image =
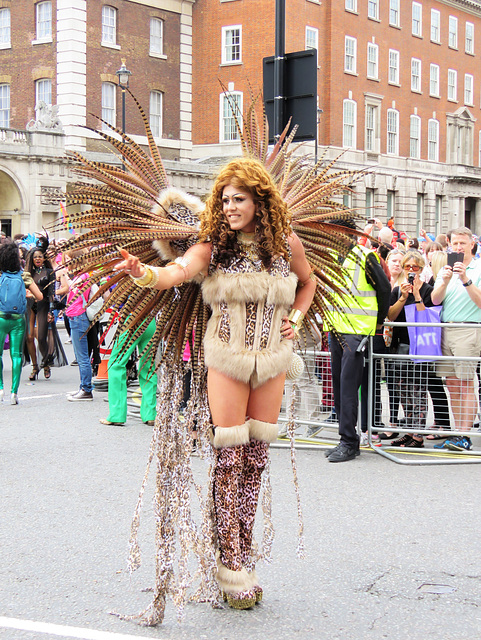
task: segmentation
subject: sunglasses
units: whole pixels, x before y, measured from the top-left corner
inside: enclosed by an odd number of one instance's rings
[[[406,270],[416,272],[420,271],[421,267],[417,265],[408,265],[408,264],[403,267]]]

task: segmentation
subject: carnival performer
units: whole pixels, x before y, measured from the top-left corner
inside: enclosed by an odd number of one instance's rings
[[[216,453],[216,466],[214,474],[214,500],[218,545],[218,563],[217,580],[230,606],[241,609],[250,608],[263,597],[251,558],[251,542],[262,472],[267,462],[269,443],[277,438],[278,428],[277,421],[281,405],[286,371],[291,361],[293,340],[312,301],[316,286],[301,243],[290,227],[288,209],[265,167],[257,160],[244,158],[230,162],[218,175],[201,220],[200,242],[189,249],[182,258],[162,268],[153,268],[142,264],[138,258],[121,249],[124,260],[115,267],[128,272],[139,286],[162,290],[179,285],[201,274],[205,276],[202,287],[204,300],[212,310],[204,343],[209,403],[212,420],[212,443]]]
[[[20,255],[16,244],[12,242],[6,242],[0,245],[0,271],[2,275],[0,285],[0,402],[4,400],[3,359],[3,346],[7,335],[9,336],[10,354],[12,364],[11,405],[18,405],[18,391],[22,367],[22,353],[26,324],[25,312],[26,306],[26,289],[38,301],[43,300],[43,295],[29,273],[21,269]],[[20,287],[14,283],[20,279]]]

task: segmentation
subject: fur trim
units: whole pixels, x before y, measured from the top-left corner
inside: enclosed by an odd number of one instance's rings
[[[212,337],[206,334],[204,341],[205,364],[209,368],[215,369],[234,379],[250,384],[254,389],[268,380],[287,370],[292,359],[293,341],[283,340],[274,352],[269,350],[257,351],[251,351],[245,350],[239,353],[228,344],[220,341],[216,336]]]
[[[155,204],[152,210],[155,214],[166,219],[169,215],[174,219],[179,219],[170,210],[172,206],[181,205],[191,213],[191,215],[198,218],[204,210],[205,206],[203,202],[197,197],[171,187],[159,193],[157,200],[159,204]],[[172,246],[170,240],[157,240],[153,242],[153,247],[158,253],[162,259],[172,261],[180,255]],[[193,229],[193,233],[198,232],[199,223]],[[179,222],[183,221],[180,216]]]
[[[213,444],[214,448],[219,449],[225,447],[231,447],[246,444],[249,440],[249,426],[247,422],[245,424],[229,427],[222,427],[216,426],[214,435]]]
[[[251,438],[267,443],[273,442],[277,439],[278,435],[278,424],[265,422],[251,418],[248,420],[249,428],[249,434]]]
[[[249,590],[255,585],[251,574],[249,574],[244,567],[239,571],[234,571],[229,569],[220,561],[219,552],[217,552],[217,568],[216,578],[220,588],[226,593],[231,594]]]
[[[205,280],[202,287],[204,301],[211,306],[224,301],[228,303],[237,302],[241,303],[265,300],[269,304],[291,306],[294,300],[297,283],[297,276],[292,273],[287,277],[269,275],[266,271],[257,273],[238,273],[234,274],[216,273]]]

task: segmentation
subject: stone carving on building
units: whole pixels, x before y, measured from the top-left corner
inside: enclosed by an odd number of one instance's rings
[[[41,190],[40,199],[42,205],[49,205],[58,206],[60,202],[65,200],[65,193],[63,192],[61,187],[55,187],[41,186]]]
[[[36,115],[35,119],[31,119],[27,124],[25,128],[29,131],[56,131],[60,133],[63,132],[63,127],[58,115],[58,105],[48,105],[43,101],[39,101],[35,108]]]

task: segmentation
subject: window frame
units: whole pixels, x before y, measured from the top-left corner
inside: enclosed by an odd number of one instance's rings
[[[448,68],[447,81],[447,99],[453,102],[457,102],[457,70],[451,69]],[[450,74],[454,74],[454,83],[450,83]],[[451,91],[451,88],[454,88],[454,95],[450,95]]]
[[[42,2],[38,2],[35,6],[36,30],[36,42],[52,42],[52,4],[51,0],[43,0]],[[48,6],[49,11],[49,15],[46,20],[42,14]],[[44,26],[48,24],[48,28]]]
[[[343,109],[342,113],[343,115],[342,122],[343,130],[343,137],[342,144],[343,148],[353,149],[357,149],[357,105],[356,101],[352,100],[351,98],[343,99]],[[352,114],[352,122],[346,122],[346,105],[352,105],[353,109]],[[351,144],[348,144],[346,140],[346,127],[350,127],[350,132]]]
[[[351,36],[345,35],[344,58],[344,72],[351,74],[357,74],[357,38]],[[347,48],[348,42],[352,43],[354,50],[352,54],[348,53]],[[351,59],[353,60],[353,69],[348,69],[346,62]]]
[[[440,96],[439,89],[440,91],[440,68],[438,64],[432,63],[430,65],[430,74],[429,91],[429,95],[433,97],[439,98]],[[435,74],[435,79],[433,76],[433,72],[437,72]],[[435,88],[435,91],[432,89]],[[434,88],[434,84],[436,85]]]
[[[416,114],[411,114],[410,119],[410,136],[409,157],[416,159],[421,159],[421,124],[422,124],[420,116]],[[417,124],[417,138],[413,134],[413,124],[415,121]],[[415,144],[417,148],[414,154],[413,152],[413,145]]]
[[[379,80],[379,45],[368,41],[367,46],[367,60],[366,75],[368,79],[375,80]],[[370,65],[374,65],[375,70],[375,74],[370,74],[369,69]],[[370,51],[375,52],[375,61],[370,60]]]
[[[40,78],[35,81],[35,105],[37,105],[41,99],[49,106],[53,105],[52,104],[52,80],[49,78]],[[48,87],[48,92],[50,99],[49,101],[45,100],[44,97],[41,97],[45,92],[43,88],[44,86]]]
[[[318,59],[319,43],[319,29],[308,25],[306,25],[305,34],[305,46],[306,50],[310,50],[314,49],[316,52],[316,59],[318,65],[319,63]],[[308,44],[308,31],[315,35],[314,41],[315,39],[315,47]]]
[[[391,84],[398,85],[399,87],[400,81],[400,51],[393,49],[389,49],[388,56],[388,83]],[[396,61],[396,65],[394,66],[391,64],[392,54],[395,54]],[[393,80],[391,77],[391,71],[393,68],[395,71],[395,77]]]
[[[386,141],[386,154],[393,156],[399,156],[399,110],[391,108],[387,109],[386,118],[386,130],[387,134]],[[391,130],[390,125],[395,124],[395,128]],[[394,140],[394,146],[392,143]]]
[[[435,43],[440,44],[441,40],[440,38],[441,24],[441,14],[439,10],[431,8],[431,19],[430,36],[431,42]],[[437,17],[437,24],[434,24],[433,17],[435,14]],[[437,35],[433,36],[433,28],[435,28],[437,32]]]
[[[240,125],[242,126],[243,95],[243,91],[230,91],[228,95],[224,93],[220,93],[220,122],[219,139],[221,143],[226,143],[230,144],[239,142],[240,140],[239,134],[236,127],[232,107],[229,98],[234,98],[238,112],[236,115]],[[226,125],[227,118],[233,122],[229,128],[230,132],[235,132],[235,137],[230,136],[226,137]],[[225,108],[227,105],[231,115],[226,115]]]
[[[345,10],[350,12],[357,13],[357,0],[345,0]],[[353,5],[351,6],[353,7],[347,7],[348,3]]]
[[[473,74],[465,73],[464,82],[464,104],[467,106],[474,106],[474,78]],[[470,101],[468,100],[468,96],[467,91],[470,90]],[[469,83],[470,87],[468,88]]]
[[[368,103],[365,106],[365,144],[364,146],[366,151],[374,153],[375,152],[376,132],[376,122],[377,112],[378,106]],[[372,114],[372,122],[370,122],[370,118],[367,116],[370,111]],[[370,137],[372,137],[372,144],[369,144]]]
[[[412,35],[422,38],[422,3],[412,1],[412,10],[411,23]],[[415,10],[419,10],[419,19],[415,14]],[[415,30],[415,24],[419,24],[418,30]]]
[[[118,85],[112,82],[102,82],[101,89],[101,109],[102,119],[110,124],[114,127],[116,126],[117,116],[116,92]],[[107,105],[105,101],[104,102],[104,97],[108,97],[104,93],[104,89],[107,90],[107,87],[112,88],[111,96],[113,99],[111,105]],[[102,121],[102,131],[111,132],[111,131]],[[110,120],[107,116],[108,112],[114,115]]]
[[[101,14],[101,44],[104,46],[117,46],[117,9],[110,5],[104,4],[106,5],[102,5]],[[110,19],[113,15],[113,24],[107,24],[107,18]],[[110,13],[110,17],[106,15],[108,10]],[[111,38],[111,34],[113,37]]]
[[[439,120],[432,118],[428,120],[428,161],[439,162]],[[435,139],[432,139],[431,134],[434,129],[436,131],[436,135]],[[435,152],[433,159],[431,151],[434,147]]]
[[[467,21],[465,24],[465,52],[469,55],[475,55],[474,48],[474,23]],[[472,31],[472,34],[470,38],[468,38],[468,24]],[[470,44],[472,45],[468,46],[468,42],[472,43]]]
[[[221,37],[222,41],[221,62],[222,65],[233,65],[242,64],[242,25],[238,24],[239,25],[228,25],[222,27],[222,33]],[[233,42],[229,44],[227,42],[227,35],[230,31],[233,33],[237,31],[238,33],[238,42],[237,44]],[[230,59],[229,60],[227,55],[228,51],[233,52],[235,47],[238,47],[238,57]]]
[[[455,16],[449,15],[448,20],[448,47],[457,50],[458,48],[458,20]],[[452,25],[454,25],[454,29],[452,29]]]
[[[389,5],[389,25],[395,27],[400,27],[400,0],[390,0]],[[395,20],[392,20],[393,13],[396,15]]]
[[[149,124],[154,138],[162,138],[163,134],[163,116],[164,94],[162,91],[156,90],[151,90],[149,97]],[[152,98],[158,96],[160,99],[160,108],[158,113],[154,113],[152,106]],[[154,118],[158,120],[156,123],[153,119]]]
[[[161,18],[155,16],[150,18],[149,31],[150,34],[149,39],[149,56],[160,56],[164,57],[164,23],[165,21]],[[153,33],[155,25],[160,25],[160,34]],[[158,41],[158,47],[152,45],[156,45]]]
[[[0,83],[0,128],[10,128],[10,109],[11,111],[10,85],[9,83]],[[1,95],[5,92],[4,96]]]
[[[367,0],[367,11],[368,19],[379,21],[379,0]],[[374,8],[374,15],[372,15],[370,11],[373,6]]]
[[[10,7],[0,8],[0,49],[11,48],[11,11]],[[1,16],[7,16],[9,17],[5,20],[5,24],[2,24]]]
[[[411,60],[411,92],[421,93],[421,86],[422,88],[421,80],[422,76],[421,75],[422,63],[421,59],[416,58],[412,57]],[[419,87],[415,89],[413,81],[416,78],[418,77]],[[419,70],[419,74],[417,76],[414,72],[414,66],[415,62]]]

